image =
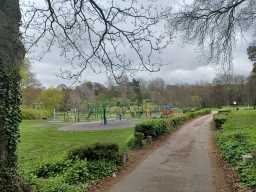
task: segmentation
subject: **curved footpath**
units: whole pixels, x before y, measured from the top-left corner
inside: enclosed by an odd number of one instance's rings
[[[151,154],[131,172],[108,190],[110,192],[230,192],[224,181],[224,174],[216,168],[216,162],[211,161],[213,159],[214,148],[212,144],[212,132],[211,127],[212,115],[207,115],[191,121],[187,123],[174,133],[167,141],[167,142]],[[222,186],[217,186],[220,182]]]

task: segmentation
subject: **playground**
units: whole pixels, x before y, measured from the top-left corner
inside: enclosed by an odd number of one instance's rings
[[[63,131],[88,131],[107,130],[114,129],[127,128],[134,127],[136,122],[136,120],[132,120],[122,119],[124,120],[109,119],[105,125],[104,123],[99,121],[87,122],[82,122],[71,124],[69,124],[59,128],[58,130]]]

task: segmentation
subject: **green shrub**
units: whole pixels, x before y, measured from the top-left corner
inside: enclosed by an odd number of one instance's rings
[[[237,162],[242,159],[242,155],[244,155],[250,152],[250,148],[246,142],[245,141],[241,142],[241,140],[231,139],[230,139],[226,137],[221,138],[223,139],[219,139],[218,143],[223,154],[224,159],[226,160],[233,165],[236,165]]]
[[[231,111],[231,109],[222,109],[218,111],[218,113],[222,113],[229,114]]]
[[[88,183],[89,179],[89,175],[90,175],[88,168],[88,162],[83,160],[75,160],[77,161],[73,161],[73,165],[66,170],[64,174],[64,178],[66,183],[72,184],[76,184],[80,182],[87,183]]]
[[[150,137],[155,138],[167,132],[172,128],[167,126],[169,125],[168,122],[170,122],[166,119],[154,119],[152,120],[148,120],[136,125],[135,128],[135,133],[142,133],[144,134],[144,138],[148,137],[146,136],[152,136]]]
[[[168,132],[173,129],[174,129],[181,125],[186,121],[192,118],[194,118],[202,115],[207,114],[211,112],[209,109],[205,109],[201,110],[192,112],[187,112],[189,113],[174,116],[170,118],[164,118],[147,120],[143,122],[136,125],[135,128],[135,134],[139,133],[143,133],[144,135],[144,139],[151,135],[152,138],[156,138],[163,134]],[[136,139],[136,134],[135,137]]]
[[[71,150],[68,155],[68,159],[76,159],[85,160],[85,159],[89,161],[96,160],[107,160],[119,162],[120,161],[119,146],[116,144],[108,144],[98,143],[88,147],[82,147],[75,149]]]
[[[52,177],[47,180],[47,182],[46,183],[44,179],[37,179],[34,184],[35,184],[34,189],[33,191],[40,192],[83,192],[87,191],[88,183],[70,184],[66,182],[65,183],[65,179],[62,174],[61,176]]]
[[[215,113],[214,118],[215,125],[217,129],[221,129],[223,125],[226,121],[227,119],[227,115],[223,114],[216,114]]]
[[[73,166],[68,169],[65,171],[64,178],[66,183],[72,184],[85,183],[89,183],[89,184],[99,180],[105,177],[112,176],[114,172],[116,172],[118,169],[116,162],[112,161],[107,161],[103,160],[97,161],[93,161],[75,160]]]
[[[233,167],[237,172],[240,177],[240,181],[246,186],[252,188],[254,192],[256,188],[256,154],[255,150],[256,148],[255,137],[256,133],[255,129],[256,125],[256,114],[254,111],[244,110],[240,110],[238,111],[232,111],[231,113],[228,111],[223,111],[218,114],[221,115],[226,115],[227,119],[223,125],[223,129],[219,130],[217,133],[217,143],[223,156]],[[248,160],[243,160],[243,155],[248,155],[252,155],[252,158],[246,159]]]
[[[145,137],[144,134],[144,133],[139,132],[135,132],[134,142],[134,146],[132,147],[139,148],[143,147],[144,143],[144,141],[143,141]]]
[[[31,120],[42,119],[46,119],[50,117],[50,113],[48,111],[44,110],[42,110],[30,108],[22,107],[24,108],[21,108],[22,119],[25,120]]]
[[[75,159],[77,160],[65,160],[58,162],[45,164],[38,169],[36,174],[36,178],[40,178],[34,181],[36,182],[30,182],[36,184],[37,191],[48,192],[72,192],[85,191],[86,187],[90,184],[103,178],[108,176],[112,176],[114,172],[118,171],[118,165],[116,161],[105,161],[107,160],[91,161],[81,160]],[[39,181],[44,181],[45,177],[47,177],[47,184]]]
[[[88,165],[89,179],[91,181],[96,181],[105,177],[111,176],[118,170],[118,166],[116,162],[114,161],[107,161],[103,160],[105,161],[89,161],[87,167]]]
[[[176,128],[180,125],[185,124],[183,123],[189,119],[187,115],[178,115],[180,116],[175,116],[170,118],[169,121],[173,122],[172,123],[170,126],[174,128]]]
[[[208,114],[212,111],[209,109],[203,109],[199,110],[186,113],[185,115],[186,115],[188,119],[190,119],[198,117],[202,115]]]
[[[51,177],[55,176],[61,173],[67,169],[72,166],[73,162],[74,161],[68,160],[64,161],[62,161],[51,163],[46,163],[42,165],[35,170],[35,175],[39,177],[45,177],[43,178]]]
[[[182,111],[184,113],[191,112],[192,110],[192,108],[183,108]]]

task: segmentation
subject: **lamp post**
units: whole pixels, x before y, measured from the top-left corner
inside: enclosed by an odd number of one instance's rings
[[[235,101],[233,101],[234,108],[235,107],[237,106],[237,102]],[[238,110],[238,107],[235,109]]]

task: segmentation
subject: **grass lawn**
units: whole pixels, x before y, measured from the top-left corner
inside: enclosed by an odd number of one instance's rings
[[[223,130],[217,131],[217,142],[222,152],[224,157],[238,172],[240,176],[241,180],[243,184],[252,188],[256,190],[256,111],[250,110],[241,110],[237,111],[232,111],[228,116],[228,118],[223,127]],[[246,154],[250,154],[253,156],[251,160],[245,161],[242,160],[242,156]]]
[[[20,142],[18,148],[19,166],[24,175],[26,175],[35,169],[39,165],[49,162],[55,161],[63,159],[69,150],[80,146],[89,145],[98,142],[111,143],[115,143],[119,145],[121,150],[126,150],[128,140],[133,136],[134,128],[118,129],[103,131],[79,132],[66,132],[58,131],[57,128],[62,125],[55,124],[51,124],[46,121],[38,121],[32,120],[30,121],[23,121],[20,126],[21,134]]]

